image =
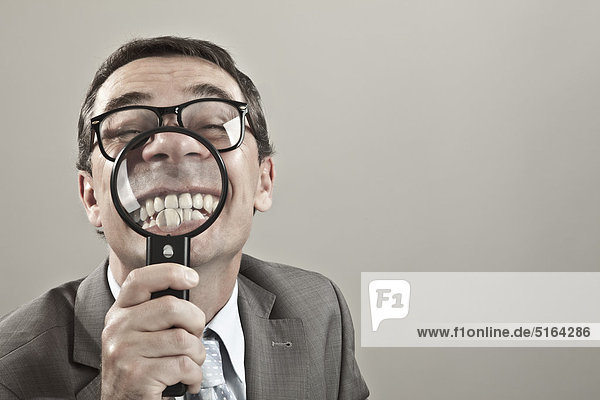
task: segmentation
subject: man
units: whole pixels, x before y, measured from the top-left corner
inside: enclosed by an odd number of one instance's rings
[[[355,361],[353,326],[347,306],[337,287],[319,274],[255,259],[242,254],[255,211],[267,211],[271,205],[275,170],[259,94],[251,80],[238,70],[226,51],[209,42],[171,37],[131,41],[112,54],[99,69],[92,83],[80,113],[78,175],[79,193],[90,223],[107,238],[109,258],[84,280],[71,282],[57,288],[3,318],[0,324],[0,398],[157,399],[166,387],[181,382],[187,385],[190,394],[206,391],[205,379],[210,373],[203,368],[207,356],[203,336],[210,335],[221,358],[216,369],[223,370],[225,398],[248,399],[365,399],[369,394]],[[205,232],[191,239],[190,268],[169,262],[145,266],[145,239],[126,225],[112,203],[109,184],[115,154],[108,154],[103,125],[108,117],[155,106],[157,126],[187,125],[182,105],[189,104],[247,104],[246,135],[221,153],[228,175],[228,194],[221,214]],[[161,131],[143,146],[149,163],[191,153],[185,136]],[[170,296],[151,299],[151,293],[167,289],[190,289],[190,302]]]

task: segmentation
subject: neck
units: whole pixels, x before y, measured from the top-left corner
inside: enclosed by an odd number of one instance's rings
[[[234,288],[240,266],[242,252],[239,253],[227,259],[221,260],[217,259],[213,261],[194,267],[195,271],[200,275],[199,284],[194,288],[190,290],[190,301],[201,309],[205,313],[206,323],[210,322],[212,319],[227,302],[230,298]]]
[[[231,296],[236,280],[240,265],[242,253],[241,249],[237,254],[227,257],[224,256],[193,267],[195,271],[200,275],[199,284],[194,288],[190,290],[190,301],[204,312],[206,319],[206,323],[210,322],[212,319],[227,302]],[[127,267],[109,247],[109,262],[111,270],[116,281],[121,286],[130,272],[137,267]]]

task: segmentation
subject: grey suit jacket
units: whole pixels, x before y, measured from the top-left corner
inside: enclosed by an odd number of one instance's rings
[[[339,290],[331,281],[319,274],[283,265],[265,262],[243,255],[238,279],[239,289],[238,305],[245,339],[245,363],[248,400],[287,399],[362,399],[368,398],[368,390],[356,363],[354,353],[354,332],[348,307]],[[99,399],[101,390],[101,336],[105,315],[114,302],[106,277],[106,262],[84,279],[67,283],[50,291],[0,320],[0,399]]]

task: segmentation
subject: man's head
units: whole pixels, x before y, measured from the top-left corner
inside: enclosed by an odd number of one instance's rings
[[[113,163],[102,155],[96,142],[90,154],[90,118],[125,105],[169,107],[202,98],[216,96],[239,102],[248,103],[249,115],[245,138],[238,149],[221,153],[229,176],[228,194],[222,214],[207,231],[192,239],[191,264],[195,266],[210,262],[216,263],[220,260],[225,263],[238,256],[249,235],[254,210],[265,211],[270,207],[274,170],[266,127],[258,93],[251,80],[237,70],[228,54],[220,48],[207,42],[169,37],[134,41],[122,47],[109,57],[97,73],[86,98],[80,117],[79,148],[79,192],[90,222],[103,230],[110,248],[110,262],[127,270],[143,266],[145,259],[145,245],[142,237],[128,228],[118,215],[112,203],[109,187]],[[156,157],[149,156],[145,162],[158,163],[169,155],[169,149],[181,149],[186,152],[185,136],[171,133],[161,133],[153,140],[153,144],[164,144],[162,149],[158,146],[144,145],[161,153]],[[174,115],[164,117],[163,125],[175,124]],[[212,88],[210,93],[198,92],[198,88]]]
[[[77,164],[77,169],[91,172],[89,144],[91,136],[90,119],[95,115],[92,110],[96,101],[98,90],[112,73],[121,67],[135,60],[150,57],[182,56],[197,57],[215,64],[227,72],[237,83],[248,104],[248,116],[251,132],[257,141],[259,152],[259,161],[273,153],[268,134],[266,122],[259,93],[252,80],[237,68],[234,61],[226,50],[210,42],[195,39],[166,36],[154,38],[134,40],[123,45],[108,57],[98,70],[89,88],[80,112],[78,126],[78,144],[79,150]]]

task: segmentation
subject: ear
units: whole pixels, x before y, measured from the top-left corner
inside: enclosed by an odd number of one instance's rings
[[[261,163],[259,167],[259,177],[255,194],[254,208],[259,211],[264,212],[270,209],[272,202],[272,196],[275,177],[275,168],[273,159],[270,157],[266,157]]]
[[[87,215],[89,222],[94,226],[98,228],[102,227],[102,223],[100,217],[100,210],[95,197],[95,193],[93,185],[93,178],[88,172],[82,171],[78,171],[78,182],[79,196]]]

